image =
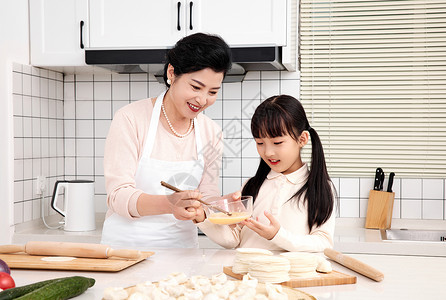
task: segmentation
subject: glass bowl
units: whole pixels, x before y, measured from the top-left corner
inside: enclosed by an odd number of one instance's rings
[[[251,217],[253,208],[253,196],[243,196],[236,200],[232,199],[230,196],[226,198],[220,198],[216,200],[212,201],[207,201],[210,213],[207,219],[214,224],[225,225],[235,224]],[[217,209],[219,208],[226,211],[230,213],[231,215],[226,214]]]

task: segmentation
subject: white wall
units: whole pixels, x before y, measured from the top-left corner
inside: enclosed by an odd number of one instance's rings
[[[29,42],[28,9],[28,0],[2,0],[0,3],[0,139],[1,143],[0,152],[0,189],[1,193],[0,200],[0,244],[10,243],[13,231],[13,209],[12,205],[13,201],[13,180],[14,176],[13,167],[14,148],[13,147],[13,121],[12,90],[12,63],[16,62],[25,64],[29,64]]]

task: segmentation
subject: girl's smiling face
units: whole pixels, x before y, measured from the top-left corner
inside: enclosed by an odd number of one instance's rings
[[[299,169],[303,165],[300,153],[302,147],[305,146],[308,141],[309,136],[307,131],[304,131],[299,137],[298,142],[289,135],[285,135],[272,138],[268,137],[260,138],[255,138],[257,150],[262,159],[266,162],[271,169],[279,173],[289,174]]]

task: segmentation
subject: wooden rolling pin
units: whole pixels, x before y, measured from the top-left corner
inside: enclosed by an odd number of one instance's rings
[[[107,258],[112,256],[116,257],[132,259],[137,259],[141,256],[141,252],[137,250],[123,249],[113,249],[109,246],[100,244],[78,243],[60,242],[37,241],[31,241],[23,245],[4,245],[0,246],[0,253],[4,254],[11,253],[24,252],[31,255],[65,256],[76,257],[99,258]]]
[[[357,272],[378,282],[384,280],[384,274],[376,269],[356,259],[349,256],[343,254],[337,251],[332,249],[327,248],[323,251],[325,255],[336,262],[352,270]]]

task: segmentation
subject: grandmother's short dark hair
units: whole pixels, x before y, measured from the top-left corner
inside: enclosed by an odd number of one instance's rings
[[[231,68],[232,60],[231,50],[224,40],[220,36],[211,34],[197,33],[185,37],[178,41],[173,48],[168,51],[164,68],[164,72],[163,76],[165,84],[168,86],[167,81],[167,68],[170,63],[174,68],[174,74],[177,76],[187,73],[195,72],[204,69],[209,68],[216,72],[222,72],[225,76],[227,72]]]

